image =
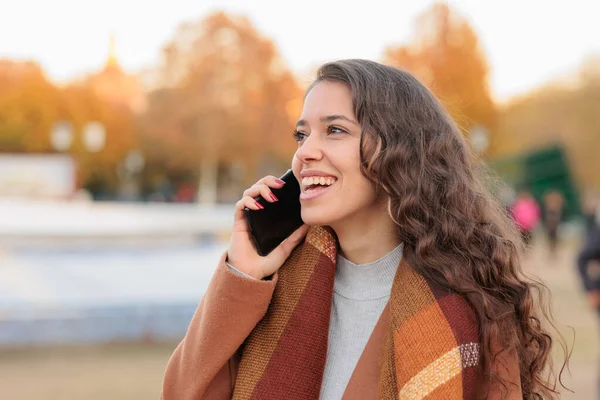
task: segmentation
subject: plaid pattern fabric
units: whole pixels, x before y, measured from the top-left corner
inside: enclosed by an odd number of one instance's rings
[[[326,228],[311,228],[303,245],[296,249],[279,271],[279,279],[267,313],[248,338],[243,349],[233,396],[234,400],[258,400],[281,399],[304,400],[318,399],[326,360],[328,334],[337,252],[337,244],[334,235]],[[475,399],[476,395],[480,353],[475,313],[462,297],[429,284],[408,265],[402,261],[395,276],[390,299],[390,314],[380,364],[378,399]]]

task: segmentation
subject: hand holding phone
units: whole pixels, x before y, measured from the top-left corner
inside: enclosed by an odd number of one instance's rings
[[[308,226],[303,224],[299,218],[299,185],[292,173],[288,171],[281,179],[271,176],[267,176],[245,191],[241,200],[236,203],[233,229],[228,251],[228,262],[237,269],[258,279],[271,275],[277,271],[308,232]],[[268,221],[275,221],[274,226]],[[285,241],[277,243],[280,239]],[[290,183],[289,189],[285,188]]]
[[[292,171],[290,169],[278,180],[286,183],[280,188],[273,188],[270,198],[273,194],[278,201],[272,202],[267,201],[261,196],[254,199],[263,207],[257,210],[245,208],[246,219],[249,225],[251,237],[257,251],[262,256],[266,256],[293,233],[297,229],[304,224],[301,218],[301,205],[299,200],[300,192],[300,186]]]

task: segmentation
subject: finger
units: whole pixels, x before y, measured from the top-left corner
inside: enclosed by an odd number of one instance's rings
[[[264,206],[257,201],[252,197],[248,196],[244,196],[240,201],[241,204],[242,202],[242,209],[246,208],[246,207],[252,210],[257,210],[264,209]]]
[[[274,176],[270,175],[262,178],[249,188],[245,192],[244,190],[243,196],[247,196],[256,197],[260,194],[260,191],[256,189],[265,185],[272,188],[280,188],[284,186],[285,182]]]
[[[245,209],[247,208],[253,210],[259,210],[264,207],[259,203],[251,197],[245,196],[236,203],[234,209],[234,223],[238,223],[235,221],[245,220]]]
[[[273,193],[269,187],[265,184],[255,184],[244,192],[244,196],[248,196],[254,198],[258,197],[259,195],[269,202],[274,202],[279,200]]]
[[[285,183],[285,182],[274,176],[270,175],[266,176],[258,181],[256,184],[265,184],[270,187],[279,188],[281,188]]]
[[[308,225],[304,224],[293,233],[277,247],[276,247],[268,257],[272,257],[275,258],[282,263],[289,257],[291,253],[297,246],[306,235],[310,227]]]
[[[245,196],[237,202],[235,206],[235,220],[239,220],[244,218],[244,212],[246,208],[253,210],[259,210],[265,208],[261,204],[256,201],[253,197]]]
[[[257,187],[261,187],[265,185],[271,188],[280,188],[284,186],[286,182],[275,177],[270,175],[263,178],[258,181],[251,187],[244,192],[244,195],[250,195],[256,197],[258,194],[255,193]]]

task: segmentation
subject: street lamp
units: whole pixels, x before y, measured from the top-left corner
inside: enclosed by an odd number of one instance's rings
[[[140,173],[144,168],[145,164],[145,160],[143,154],[138,150],[131,150],[127,155],[124,161],[124,165],[126,172],[130,174],[130,175],[134,175]]]
[[[85,147],[89,152],[96,153],[100,151],[105,147],[106,141],[106,131],[104,126],[101,122],[94,121],[94,122],[87,123],[83,129],[83,143]]]
[[[145,167],[145,160],[143,154],[137,148],[129,151],[125,157],[117,166],[117,171],[116,171],[120,181],[119,198],[122,200],[133,201],[138,200],[140,195],[140,190],[139,175]]]
[[[101,122],[94,121],[85,125],[82,132],[83,134],[83,145],[88,152],[95,153],[99,152],[105,147],[106,141],[106,131],[104,126]],[[74,136],[74,132],[73,125],[67,121],[59,121],[54,123],[50,132],[50,141],[52,146],[56,151],[65,152],[69,150],[73,142]]]
[[[52,146],[56,151],[63,152],[69,150],[73,141],[73,128],[71,123],[67,121],[60,121],[53,124],[50,134],[50,141]]]

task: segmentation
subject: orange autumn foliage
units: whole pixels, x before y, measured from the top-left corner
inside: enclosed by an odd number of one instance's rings
[[[218,12],[200,21],[183,24],[173,38],[164,49],[163,64],[159,70],[157,88],[148,97],[147,110],[141,117],[141,140],[145,151],[151,160],[165,164],[169,167],[195,171],[205,159],[221,165],[235,163],[247,166],[246,179],[253,179],[262,164],[288,162],[296,146],[291,135],[302,93],[294,77],[284,64],[272,40],[263,37],[247,19]]]
[[[387,48],[384,62],[412,72],[440,98],[458,124],[467,132],[476,125],[489,129],[493,127],[496,111],[488,86],[489,68],[486,58],[475,32],[466,19],[444,3],[437,3],[417,18],[413,41],[407,45]]]

